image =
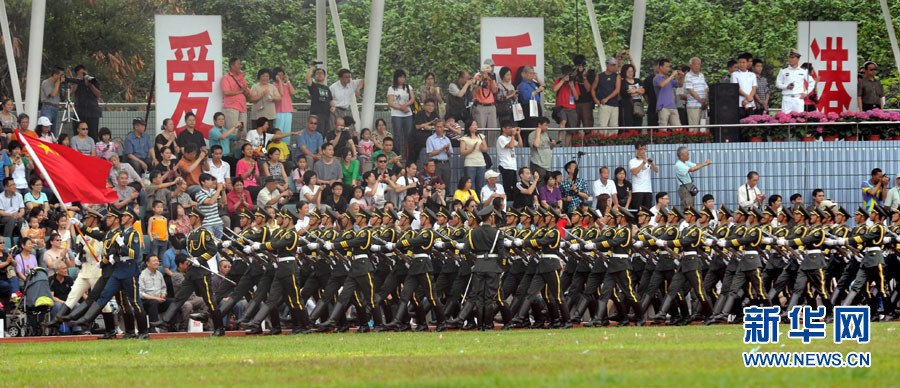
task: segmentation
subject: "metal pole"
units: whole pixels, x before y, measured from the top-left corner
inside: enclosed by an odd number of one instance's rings
[[[897,67],[898,73],[900,73],[900,47],[898,47],[898,42],[893,25],[887,1],[885,0],[881,0],[880,3],[886,25],[887,30],[892,49],[895,62],[895,66]]]
[[[5,0],[0,0],[0,27],[2,27],[2,31],[6,56],[11,79],[11,85],[13,93],[13,98],[15,106],[17,112],[24,112],[21,89],[13,49],[12,40],[12,36],[10,32],[8,17],[6,9]]]
[[[41,64],[43,48],[44,28],[46,5],[46,0],[32,0],[32,10],[29,41],[29,47],[26,78],[26,90],[25,111],[29,116],[33,118],[29,123],[29,128],[34,129],[36,126],[38,115],[39,91],[41,79]]]
[[[316,36],[317,60],[323,63],[319,66],[322,68],[327,68],[327,33],[326,6],[326,0],[316,0]]]
[[[606,57],[604,46],[600,33],[592,0],[585,0],[585,4],[588,12],[588,15],[591,26],[594,43],[596,47],[601,71],[605,71],[606,67],[605,61]]]
[[[335,1],[330,1],[329,3],[332,19],[332,21],[335,32],[338,49],[341,62],[341,67],[349,70],[350,68],[345,46],[344,37],[339,17],[337,5]],[[360,122],[360,117],[355,94],[354,95],[350,105],[351,114],[356,122]]]
[[[382,30],[385,0],[372,0],[367,52],[365,74],[365,79],[368,86],[364,89],[363,98],[363,108],[361,120],[359,128],[372,127],[374,119],[375,98],[377,92],[379,63],[380,55]]]
[[[635,78],[638,79],[640,75],[643,41],[646,16],[647,2],[646,0],[634,0],[634,4],[632,24],[630,46],[630,55],[635,66]]]

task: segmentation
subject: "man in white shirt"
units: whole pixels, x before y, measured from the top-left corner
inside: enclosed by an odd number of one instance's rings
[[[660,192],[656,194],[656,204],[649,209],[653,216],[650,221],[650,225],[655,227],[659,225],[656,219],[658,215],[662,213],[664,214],[670,203],[670,198],[666,192]]]
[[[270,176],[265,178],[265,186],[257,195],[257,207],[263,208],[268,207],[272,207],[278,209],[289,200],[292,194],[290,191],[280,192],[278,189],[276,179]]]
[[[445,183],[450,181],[451,177],[450,166],[450,157],[452,153],[452,145],[449,137],[445,136],[445,125],[444,120],[440,119],[434,124],[435,132],[426,139],[426,149],[428,160],[434,161],[437,171],[441,178]]]
[[[738,70],[731,74],[731,83],[738,84],[739,90],[739,98],[738,102],[739,112],[739,117],[742,118],[752,115],[756,107],[755,103],[756,89],[758,85],[755,73],[749,71],[749,66],[752,60],[752,55],[748,53],[741,53],[738,58]]]
[[[484,206],[490,205],[495,198],[503,198],[503,204],[502,208],[505,209],[506,199],[506,195],[503,186],[497,184],[497,181],[500,174],[493,170],[487,170],[484,176],[486,183],[481,189],[480,193],[480,197]]]
[[[139,276],[139,288],[143,306],[147,310],[147,315],[151,322],[159,320],[159,309],[166,310],[168,304],[166,299],[167,287],[162,272],[158,270],[160,266],[160,259],[156,256],[149,256],[146,262],[146,267]]]
[[[759,174],[754,171],[750,171],[747,175],[747,180],[746,184],[739,187],[738,190],[738,203],[740,208],[755,207],[761,207],[766,198],[758,186]]]
[[[804,100],[815,86],[815,82],[805,69],[801,68],[799,63],[801,56],[797,50],[792,48],[789,52],[789,67],[780,70],[776,80],[776,85],[782,92],[782,100],[781,111],[785,113],[800,112],[804,112]]]
[[[640,206],[649,207],[653,206],[651,172],[659,173],[659,168],[652,159],[647,156],[647,144],[635,144],[636,156],[629,161],[629,169],[632,175],[632,208],[638,209]]]
[[[365,84],[364,79],[352,79],[351,72],[347,69],[340,69],[338,72],[338,81],[334,82],[329,88],[333,98],[335,109],[335,113],[336,117],[344,117],[349,115],[351,104],[361,95],[361,91]]]
[[[708,85],[705,79],[704,74],[700,72],[701,64],[701,60],[697,57],[690,58],[690,71],[685,75],[684,88],[687,96],[686,107],[688,119],[688,125],[699,125],[702,118],[705,117],[708,105],[707,96],[708,98]],[[700,130],[696,128],[691,128],[690,132],[696,132]]]
[[[224,184],[227,189],[231,191],[231,172],[229,163],[223,160],[223,148],[219,145],[213,145],[210,150],[211,152],[212,158],[208,160],[205,170],[207,172],[215,178],[217,183]]]
[[[900,206],[900,174],[897,174],[895,180],[896,185],[890,189],[887,194],[886,198],[884,202],[884,207],[892,210],[893,211],[897,211]]]
[[[519,127],[515,127],[512,121],[505,120],[501,125],[501,136],[498,137],[496,146],[497,150],[498,167],[502,178],[502,183],[506,192],[513,192],[517,179],[517,164],[515,154],[515,148],[519,146],[523,143]]]
[[[599,197],[604,194],[609,195],[615,209],[620,206],[617,197],[617,190],[613,181],[609,179],[609,170],[607,166],[604,166],[599,169],[599,179],[593,182],[592,189],[594,200],[594,207],[599,209],[600,207]]]
[[[4,190],[0,197],[0,223],[3,227],[3,237],[11,238],[17,222],[23,219],[25,212],[25,207],[23,197],[17,190],[15,182],[12,177],[6,177],[3,181]]]

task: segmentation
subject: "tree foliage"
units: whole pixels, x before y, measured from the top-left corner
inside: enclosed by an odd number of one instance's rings
[[[261,67],[283,66],[298,82],[315,56],[315,0],[55,0],[48,3],[43,68],[84,63],[104,82],[105,101],[141,101],[146,97],[153,74],[153,14],[217,14],[223,16],[223,51],[226,57],[240,56],[251,79]],[[680,65],[693,56],[701,57],[710,80],[724,74],[724,63],[744,50],[767,60],[768,73],[784,65],[786,49],[796,46],[796,22],[804,20],[856,20],[859,24],[859,64],[870,59],[880,64],[885,79],[898,79],[878,1],[814,0],[648,0],[642,71],[648,73],[650,59],[665,57]],[[480,17],[487,16],[544,17],[547,78],[576,53],[585,53],[593,67],[599,64],[583,0],[520,1],[516,0],[388,0],[386,4],[379,74],[379,95],[383,95],[394,69],[403,68],[417,87],[427,72],[433,72],[442,86],[453,80],[458,70],[474,70],[480,62]],[[368,40],[370,0],[337,1],[351,70],[362,77]],[[629,48],[633,0],[593,0],[606,52],[610,54]],[[7,0],[12,35],[16,40],[17,66],[23,85],[31,6],[29,0]],[[333,75],[341,67],[329,11],[328,23],[328,72]],[[0,94],[10,95],[8,71],[5,60],[0,65]],[[896,30],[900,30],[900,2],[889,2]]]

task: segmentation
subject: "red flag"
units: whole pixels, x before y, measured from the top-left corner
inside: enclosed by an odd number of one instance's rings
[[[17,130],[16,135],[25,150],[31,155],[36,165],[63,202],[79,202],[85,204],[107,204],[118,200],[118,195],[114,190],[105,186],[112,165],[107,161],[97,157],[87,156],[69,147],[60,144],[50,143],[34,138],[24,136]]]

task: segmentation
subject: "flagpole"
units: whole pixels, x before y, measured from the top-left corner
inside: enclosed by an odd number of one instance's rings
[[[68,219],[72,219],[71,213],[65,203],[62,199],[55,185],[38,157],[28,141],[24,137],[17,129],[15,132],[20,142],[29,154],[42,175],[47,184],[51,189],[56,198],[62,206],[66,213]],[[81,230],[77,225],[73,225],[79,237],[81,237],[83,242],[88,249],[95,261],[99,263],[100,259],[96,254],[93,249],[84,236]]]

